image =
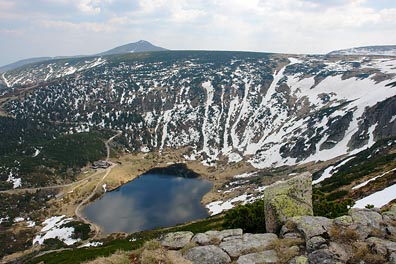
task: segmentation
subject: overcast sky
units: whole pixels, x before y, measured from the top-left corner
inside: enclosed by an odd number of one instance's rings
[[[0,0],[0,66],[17,60],[31,57],[65,55],[92,54],[107,50],[116,46],[144,39],[156,45],[171,49],[242,50],[287,53],[326,53],[333,50],[358,46],[396,44],[396,0],[175,0]]]

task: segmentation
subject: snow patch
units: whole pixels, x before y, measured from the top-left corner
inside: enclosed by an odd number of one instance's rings
[[[247,194],[243,194],[232,199],[225,201],[218,201],[212,202],[206,205],[207,210],[208,209],[211,216],[219,214],[224,211],[232,208],[235,206],[234,203],[239,202],[245,202],[247,199]]]
[[[340,163],[339,164],[334,166],[332,165],[325,169],[321,176],[317,179],[312,181],[312,185],[314,185],[328,178],[329,178],[338,171],[337,169],[342,166],[346,164],[348,162],[354,158],[354,156],[353,156],[344,160]]]
[[[233,178],[239,179],[244,178],[249,178],[256,175],[257,173],[258,172],[253,172],[251,173],[245,173],[237,175],[236,174]]]
[[[242,156],[237,153],[233,152],[229,154],[228,155],[228,161],[229,163],[233,162],[237,163],[243,160]]]
[[[2,224],[4,222],[9,220],[9,216],[7,216],[3,218],[0,218],[0,224]]]
[[[73,239],[72,236],[74,233],[74,227],[61,227],[64,225],[72,221],[72,218],[65,218],[65,214],[61,216],[55,216],[48,219],[43,222],[43,225],[45,225],[37,236],[33,239],[33,245],[38,244],[43,244],[46,239],[52,238],[56,238],[62,241],[67,245],[72,245],[81,240],[79,239]]]
[[[103,244],[103,242],[97,241],[91,241],[93,242],[89,242],[85,244],[80,246],[79,248],[90,247],[95,247],[102,246]]]
[[[13,184],[13,189],[15,189],[21,187],[22,183],[21,178],[19,178],[15,177],[13,173],[11,172],[10,172],[8,177],[7,182],[9,182]]]
[[[31,228],[35,226],[36,224],[34,221],[30,220],[26,222],[26,226],[29,228]]]
[[[369,205],[374,205],[374,207],[379,208],[387,204],[394,199],[396,199],[396,184],[393,185],[388,187],[382,190],[372,194],[359,200],[354,203],[356,204],[352,207],[355,208],[365,208],[366,205],[371,204]]]
[[[352,186],[352,190],[355,190],[367,185],[369,182],[374,181],[378,178],[380,178],[394,171],[396,171],[396,168],[393,169],[382,174],[374,177],[364,182],[353,187]]]
[[[36,157],[40,154],[41,150],[39,148],[35,148],[35,152],[32,156],[32,157]]]
[[[16,223],[17,223],[21,222],[25,220],[23,217],[18,217],[14,218],[13,222]]]
[[[150,149],[146,146],[142,147],[141,147],[140,151],[144,153],[146,153],[150,152]]]

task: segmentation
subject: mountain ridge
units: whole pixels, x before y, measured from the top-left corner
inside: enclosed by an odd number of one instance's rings
[[[91,194],[98,182],[89,178],[103,179],[86,165],[103,157],[103,142],[121,130],[112,146],[111,153],[122,153],[112,159],[115,171],[106,177],[106,190],[110,191],[129,181],[153,167],[161,167],[176,163],[185,163],[188,167],[214,183],[214,189],[201,201],[213,216],[240,203],[244,204],[256,201],[271,182],[284,179],[303,171],[313,171],[318,195],[324,199],[325,212],[329,211],[329,206],[337,207],[344,198],[364,204],[394,187],[396,132],[396,58],[386,56],[355,56],[295,55],[241,52],[189,51],[164,51],[143,53],[128,53],[98,57],[70,58],[32,64],[1,74],[4,84],[0,84],[0,127],[2,136],[0,162],[0,194],[3,200],[0,221],[9,226],[0,240],[2,245],[12,245],[7,254],[30,247],[26,242],[39,228],[23,227],[29,232],[13,241],[15,228],[27,225],[27,221],[43,222],[47,216],[68,215],[74,211],[74,207]],[[80,183],[77,179],[84,182],[84,188],[74,191],[67,188],[60,191],[63,196],[58,198],[58,190],[50,188],[74,184],[76,189]],[[40,191],[26,198],[23,192],[29,188]],[[47,201],[55,204],[42,207]],[[43,213],[33,213],[36,209]]]
[[[5,71],[13,70],[26,65],[43,62],[51,60],[64,59],[69,59],[83,57],[93,57],[118,54],[127,53],[132,51],[137,53],[141,52],[160,51],[168,50],[161,47],[156,46],[145,40],[138,40],[140,41],[129,43],[124,45],[118,46],[114,48],[100,53],[89,55],[80,55],[66,56],[44,57],[37,57],[24,59],[8,64],[4,65],[0,67],[0,73],[7,72]]]
[[[396,56],[396,45],[376,45],[374,46],[366,46],[350,48],[338,50],[333,51],[328,53],[328,55],[359,55],[386,56]]]
[[[388,107],[393,107],[395,91],[388,85],[395,80],[394,59],[379,59],[353,58],[340,61],[322,56],[288,56],[258,53],[214,52],[196,52],[167,52],[142,58],[126,54],[115,58],[124,69],[120,71],[112,66],[113,57],[88,60],[63,61],[53,64],[38,65],[26,70],[10,72],[2,76],[11,87],[17,84],[23,86],[35,81],[30,77],[24,81],[24,76],[35,76],[38,82],[80,73],[80,78],[87,78],[91,74],[107,69],[109,77],[103,77],[116,99],[113,109],[122,112],[129,108],[141,117],[143,127],[155,129],[146,140],[133,143],[152,150],[175,146],[196,146],[195,154],[210,164],[223,156],[235,163],[250,155],[249,162],[258,168],[295,164],[305,162],[330,159],[371,144],[377,139],[395,132],[386,123],[393,120],[391,115],[378,115],[374,107],[371,114],[369,109],[383,100]],[[26,100],[23,107],[15,100],[8,104],[8,112],[13,115],[31,116],[32,112],[23,110],[30,105]],[[172,121],[189,116],[205,129],[199,131],[196,122],[191,123],[191,132],[184,128],[176,134],[178,125]],[[67,107],[69,121],[73,120],[72,116],[79,112],[79,119],[90,127],[100,124],[92,121],[86,113]],[[133,79],[111,83],[111,74],[132,74]],[[104,123],[115,129],[125,130],[124,126],[118,127],[109,119]],[[141,104],[146,100],[160,100],[156,103]],[[160,87],[165,87],[169,94],[160,93]],[[109,112],[99,114],[102,121],[105,115],[114,115]],[[210,128],[214,128],[221,133],[214,136]],[[378,119],[385,132],[379,132]],[[313,130],[311,123],[315,125],[321,132]],[[374,86],[377,90],[374,97],[371,92]],[[359,121],[364,113],[367,121]],[[358,131],[366,135],[360,138]],[[69,85],[75,86],[70,78]],[[106,104],[114,99],[107,98]],[[83,89],[93,89],[87,85]],[[56,91],[52,90],[44,98]],[[173,99],[172,92],[178,97]],[[220,67],[232,67],[225,70]],[[347,89],[339,89],[345,85]]]
[[[139,40],[139,41],[132,43],[125,44],[114,48],[107,51],[96,54],[95,53],[96,56],[111,55],[127,53],[149,52],[152,51],[162,51],[169,50],[158,46],[156,46],[149,42],[144,40]]]

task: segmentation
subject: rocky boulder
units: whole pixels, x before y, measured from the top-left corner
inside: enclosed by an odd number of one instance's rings
[[[212,240],[213,239],[220,241],[232,239],[237,238],[241,238],[243,233],[243,230],[239,228],[235,229],[231,229],[220,231],[209,231],[205,232],[205,235],[209,236]]]
[[[296,216],[298,217],[293,217],[288,220],[287,224],[283,227],[281,231],[281,235],[285,236],[286,232],[295,232],[295,229],[302,234],[305,240],[308,240],[312,238],[317,236],[321,236],[325,238],[328,238],[330,230],[333,224],[332,220],[324,217],[316,216]]]
[[[193,242],[199,245],[206,245],[210,244],[211,240],[211,239],[207,234],[200,233],[196,234],[192,239],[192,243]]]
[[[370,248],[376,252],[377,254],[384,255],[389,255],[393,253],[396,253],[396,242],[391,241],[379,238],[373,237],[371,237],[366,240],[369,244]]]
[[[168,233],[160,240],[161,245],[169,249],[180,249],[190,243],[192,236],[193,238],[193,233],[188,231],[185,231],[181,232]]]
[[[264,202],[265,213],[266,231],[273,233],[277,233],[288,218],[296,216],[313,216],[312,199],[312,175],[309,173],[303,173],[286,181],[279,182],[272,185],[265,189],[263,198]]]
[[[231,261],[230,257],[222,250],[218,247],[213,245],[208,245],[206,246],[200,246],[192,248],[185,252],[184,257],[188,260],[189,260],[195,264],[214,264],[212,263],[223,264],[230,263]]]
[[[352,217],[355,228],[361,239],[365,239],[366,238],[374,231],[376,232],[381,231],[382,227],[383,219],[381,214],[373,210],[365,209],[351,209],[349,213],[350,216]]]
[[[231,257],[235,258],[247,253],[255,251],[264,250],[279,239],[275,234],[270,233],[260,234],[252,234],[246,233],[239,239],[228,240],[221,243],[220,246],[223,250],[227,252]]]
[[[238,264],[254,264],[258,263],[263,264],[274,264],[279,263],[279,259],[275,250],[268,250],[260,252],[244,255],[238,258],[237,263]]]

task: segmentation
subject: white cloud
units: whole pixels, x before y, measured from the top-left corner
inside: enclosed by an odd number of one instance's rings
[[[100,1],[90,0],[81,0],[77,5],[78,9],[82,12],[91,15],[98,14],[101,12],[101,8],[98,6],[98,2]]]
[[[16,42],[23,43],[30,47],[34,45],[42,46],[42,53],[33,55],[44,55],[49,50],[44,47],[58,38],[57,55],[63,55],[65,51],[72,52],[69,47],[62,47],[62,43],[68,43],[76,48],[87,47],[81,51],[75,50],[76,54],[95,49],[92,53],[101,49],[141,39],[146,39],[170,49],[201,49],[246,50],[297,53],[324,53],[335,49],[375,44],[396,44],[396,36],[393,31],[396,26],[396,5],[389,0],[276,0],[110,0],[37,0],[33,1],[15,0],[0,0],[0,35],[3,41],[1,48],[14,47]],[[0,59],[11,56],[12,52],[5,52]],[[23,29],[23,36],[16,34]],[[15,49],[15,54],[19,54]]]

